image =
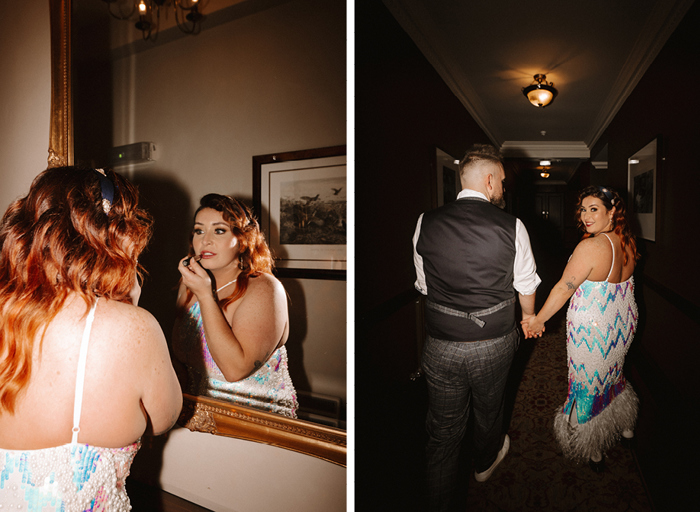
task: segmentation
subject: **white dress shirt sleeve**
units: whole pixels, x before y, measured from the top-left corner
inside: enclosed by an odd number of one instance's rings
[[[425,280],[425,276],[422,256],[419,255],[416,249],[416,246],[420,233],[423,215],[422,213],[418,219],[415,232],[413,238],[413,256],[416,273],[417,278],[414,285],[417,290],[424,295],[427,295],[427,288]]]
[[[536,272],[536,266],[530,243],[529,236],[525,227],[520,220],[516,218],[516,252],[514,264],[514,287],[521,295],[531,295],[535,292],[541,281]]]

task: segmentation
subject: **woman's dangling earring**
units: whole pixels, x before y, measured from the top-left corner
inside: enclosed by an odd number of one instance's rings
[[[242,260],[242,255],[239,255],[239,262],[238,267],[240,270],[244,270],[243,259]]]

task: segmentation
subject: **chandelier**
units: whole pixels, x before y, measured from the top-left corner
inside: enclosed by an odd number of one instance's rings
[[[199,0],[103,0],[107,5],[110,15],[117,19],[125,21],[135,21],[135,27],[141,31],[144,40],[153,40],[157,38],[160,22],[161,8],[173,10],[176,23],[179,29],[186,34],[197,34],[201,29],[201,22],[204,17],[199,11]]]
[[[523,93],[534,106],[539,107],[545,107],[551,103],[559,92],[554,88],[554,84],[546,81],[546,75],[542,74],[536,74],[534,77],[534,83],[522,89]]]

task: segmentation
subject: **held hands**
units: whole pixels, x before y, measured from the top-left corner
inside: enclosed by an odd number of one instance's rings
[[[199,257],[188,257],[181,260],[178,266],[178,269],[182,277],[183,284],[199,299],[207,295],[211,295],[212,291],[212,283],[211,278],[205,269],[199,263]]]
[[[521,325],[526,339],[534,337],[541,337],[543,332],[545,331],[545,327],[544,322],[539,321],[535,315],[523,315],[523,320],[521,321]]]

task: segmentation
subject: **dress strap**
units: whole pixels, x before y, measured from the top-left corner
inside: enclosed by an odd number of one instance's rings
[[[77,444],[82,405],[87,352],[89,339],[98,299],[91,308],[87,317],[82,339],[81,343],[76,380],[72,435],[71,444]]]
[[[610,238],[606,233],[603,233],[609,241],[611,245],[613,257],[611,267],[607,277],[606,276],[606,283],[609,279],[614,267],[615,259],[615,248],[613,242]]]

